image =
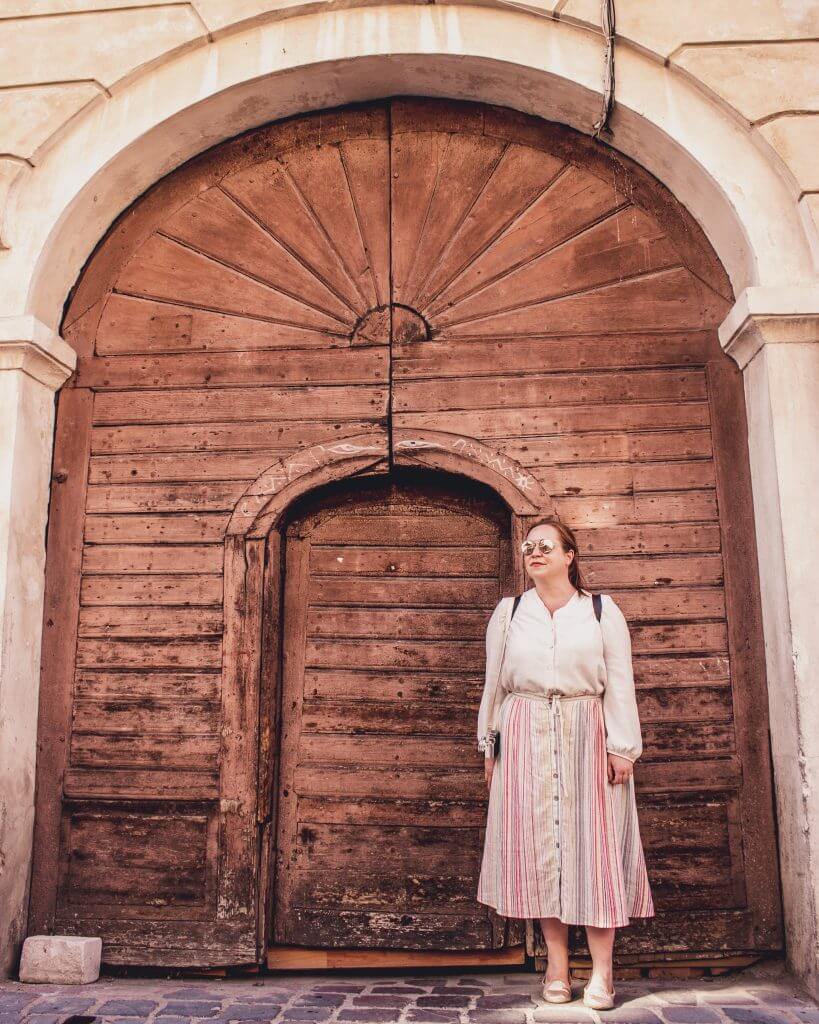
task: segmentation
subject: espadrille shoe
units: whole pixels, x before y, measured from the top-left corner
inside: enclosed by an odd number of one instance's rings
[[[570,985],[560,979],[556,979],[548,983],[544,981],[543,986],[543,998],[550,1003],[562,1003],[569,1002],[573,999]]]
[[[587,984],[583,990],[583,1004],[588,1007],[597,1010],[604,1010],[614,1008],[615,989],[613,988],[609,993],[597,988],[590,990]]]

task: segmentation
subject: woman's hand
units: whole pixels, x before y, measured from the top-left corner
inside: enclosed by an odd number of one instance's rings
[[[487,785],[487,788],[491,788],[491,784],[494,767],[494,758],[490,757],[486,757],[484,760],[485,768],[485,777]]]
[[[628,778],[632,776],[633,772],[633,764],[629,759],[609,752],[607,755],[607,772],[609,782],[613,784],[621,784],[627,782]]]

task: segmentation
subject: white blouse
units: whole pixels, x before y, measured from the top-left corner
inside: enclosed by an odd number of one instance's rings
[[[607,750],[635,762],[642,754],[642,741],[633,674],[630,633],[623,612],[609,595],[602,595],[601,621],[598,626],[590,593],[578,591],[552,615],[533,587],[524,592],[508,630],[505,649],[503,645],[503,624],[511,611],[513,598],[503,598],[494,609],[486,630],[486,679],[478,717],[478,748],[491,758],[500,706],[507,692],[578,694],[585,693],[602,694]]]

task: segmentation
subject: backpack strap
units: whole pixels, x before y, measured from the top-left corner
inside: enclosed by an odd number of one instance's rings
[[[510,623],[517,609],[519,603],[521,599],[522,595],[516,595],[514,598],[512,610],[510,618]]]
[[[593,594],[592,597],[594,612],[596,618],[599,623],[601,621],[602,607],[602,594]]]

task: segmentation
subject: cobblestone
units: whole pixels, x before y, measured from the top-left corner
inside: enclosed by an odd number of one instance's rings
[[[438,969],[426,974],[411,972],[312,971],[200,980],[103,975],[97,982],[84,986],[24,985],[14,981],[0,982],[0,1024],[279,1024],[557,1024],[819,1024],[819,1008],[778,965],[768,965],[715,978],[618,978],[615,972],[616,1008],[598,1013],[582,1007],[582,980],[576,979],[571,1004],[546,1004],[541,995],[541,973],[523,969],[519,973]]]

